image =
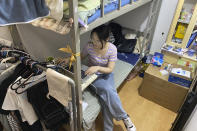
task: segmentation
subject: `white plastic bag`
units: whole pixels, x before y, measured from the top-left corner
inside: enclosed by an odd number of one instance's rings
[[[50,17],[51,17],[57,20],[57,21],[61,21],[61,20],[63,17],[63,0],[45,0],[48,7],[49,7],[50,13]]]

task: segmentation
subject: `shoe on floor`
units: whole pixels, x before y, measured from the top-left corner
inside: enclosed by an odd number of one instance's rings
[[[123,119],[124,124],[127,130],[128,131],[136,131],[136,127],[135,126],[132,122],[129,116],[127,118]]]

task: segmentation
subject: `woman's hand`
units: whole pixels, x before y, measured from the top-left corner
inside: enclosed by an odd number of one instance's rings
[[[90,67],[86,70],[85,75],[90,75],[95,73],[98,72],[100,67],[98,66],[92,66]]]

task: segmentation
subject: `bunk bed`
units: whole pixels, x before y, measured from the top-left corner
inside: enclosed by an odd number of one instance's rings
[[[78,13],[76,13],[76,9],[78,6],[78,1],[76,0],[68,0],[69,12],[69,18],[73,18],[73,22],[72,26],[68,32],[62,34],[66,34],[69,33],[71,38],[72,48],[74,54],[81,52],[80,51],[80,35],[81,35],[89,31],[98,26],[103,24],[128,12],[155,0],[110,0],[113,1],[107,4],[103,3],[107,0],[101,0],[101,6],[97,7],[94,13],[87,19],[87,23],[83,21],[81,25],[87,24],[87,26],[79,28],[79,24]],[[75,82],[76,86],[76,94],[77,116],[77,121],[75,130],[76,130],[80,131],[82,126],[83,126],[84,130],[88,130],[92,128],[94,124],[94,122],[99,113],[101,109],[97,96],[88,88],[83,91],[81,89],[81,64],[80,57],[76,57],[76,61],[74,65],[74,74],[73,78]],[[144,53],[141,51],[147,51],[143,49],[141,49],[140,55],[137,55],[136,60],[133,64],[119,60],[116,63],[115,70],[114,68],[115,84],[115,88],[117,89],[125,79],[131,71],[140,60],[143,56]],[[88,104],[87,108],[83,111],[82,109],[82,105],[81,101],[83,101],[87,103]],[[18,28],[17,28],[19,32],[21,39],[24,44],[24,40],[22,31]],[[141,48],[143,48],[142,42],[139,42]],[[59,33],[58,32],[57,29],[55,32]],[[37,26],[39,25],[37,22]],[[58,24],[60,24],[59,21]],[[42,18],[41,21],[43,20]]]

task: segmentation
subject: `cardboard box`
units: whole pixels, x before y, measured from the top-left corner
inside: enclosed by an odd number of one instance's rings
[[[177,112],[183,103],[189,88],[185,87],[169,82],[168,81],[168,75],[162,76],[160,73],[160,68],[152,65],[150,65],[147,69],[144,76],[144,79],[139,90],[139,94],[144,97],[166,108],[175,112]]]
[[[190,76],[189,77],[183,76],[179,74],[173,73],[171,70],[170,75],[168,79],[169,82],[173,82],[173,83],[181,85],[181,86],[190,87],[191,83],[192,83],[193,77],[192,69],[186,66],[176,65],[178,64],[172,64],[172,69],[175,68],[181,68],[183,70],[190,72]]]

